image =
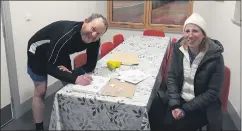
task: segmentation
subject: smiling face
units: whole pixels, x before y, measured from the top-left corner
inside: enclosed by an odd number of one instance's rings
[[[191,48],[199,48],[199,46],[203,39],[204,39],[205,35],[201,29],[196,25],[192,24],[187,24],[184,31],[184,36],[185,42],[187,45],[188,46]]]
[[[103,24],[103,19],[101,18],[96,18],[91,21],[85,20],[82,27],[81,31],[81,35],[82,39],[85,43],[89,43],[97,41],[104,33],[106,31],[106,27],[104,23]]]

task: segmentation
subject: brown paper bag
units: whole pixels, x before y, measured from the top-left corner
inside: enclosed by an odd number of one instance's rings
[[[115,52],[112,58],[111,59],[111,60],[115,61],[119,61],[122,63],[120,64],[127,65],[135,65],[139,64],[138,55],[139,54],[128,52],[122,52],[119,51]]]
[[[111,79],[103,88],[102,93],[101,91],[101,95],[115,96],[118,97],[125,97],[132,98],[134,94],[136,89],[136,85],[130,83],[124,82],[119,81],[121,80],[115,79]],[[116,86],[113,87],[111,86],[112,84]]]

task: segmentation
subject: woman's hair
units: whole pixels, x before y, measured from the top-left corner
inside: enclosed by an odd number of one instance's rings
[[[210,41],[209,43],[210,39],[210,38],[206,36],[205,36],[201,42],[199,46],[199,50],[202,51],[206,51],[208,49],[209,45]]]

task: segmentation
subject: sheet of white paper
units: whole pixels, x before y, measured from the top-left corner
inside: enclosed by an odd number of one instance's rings
[[[136,69],[137,70],[130,70],[122,71],[118,71],[118,72],[120,76],[119,76],[116,78],[122,80],[135,84],[139,83],[139,82],[144,80],[145,79],[149,77],[149,75],[141,71]]]
[[[101,90],[108,82],[111,78],[107,77],[97,76],[92,76],[93,80],[91,83],[91,84],[85,86],[79,85],[75,85],[72,87],[73,91],[81,92],[90,93],[98,94]]]

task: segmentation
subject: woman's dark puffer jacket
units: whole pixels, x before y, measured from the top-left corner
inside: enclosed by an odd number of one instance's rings
[[[181,47],[181,42],[174,44],[170,68],[169,69],[168,74],[167,89],[169,101],[169,105],[171,109],[180,108],[181,108],[186,112],[188,112],[196,110],[204,110],[213,103],[220,103],[220,90],[223,86],[224,74],[224,61],[222,53],[224,50],[222,45],[219,41],[211,39],[208,40],[209,44],[207,52],[198,67],[194,80],[194,90],[195,98],[188,102],[182,105],[181,102],[181,98],[180,94],[182,90],[184,78],[183,71],[183,59],[184,55],[183,54],[179,49],[180,45]]]

